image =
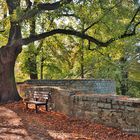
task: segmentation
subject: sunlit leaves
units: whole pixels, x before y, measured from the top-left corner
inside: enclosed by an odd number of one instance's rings
[[[0,40],[2,40],[0,44],[0,46],[5,46],[8,40],[7,37],[2,36],[4,35],[0,35]]]
[[[31,50],[25,53],[25,57],[30,54],[32,57],[32,53],[37,53],[33,51],[33,50],[38,51],[37,55],[37,59],[38,73],[40,76],[41,66],[41,59],[43,62],[43,72],[44,78],[52,79],[67,78],[79,78],[81,73],[81,64],[85,65],[84,66],[84,74],[85,78],[104,78],[115,79],[117,82],[117,87],[119,87],[120,81],[126,81],[130,78],[128,75],[128,79],[123,79],[122,72],[129,72],[132,78],[132,73],[131,66],[134,62],[133,58],[135,57],[135,44],[139,37],[139,27],[138,25],[137,30],[138,35],[134,37],[130,37],[125,39],[121,39],[113,43],[106,47],[98,46],[91,42],[90,46],[94,51],[88,51],[88,41],[79,39],[73,36],[72,37],[68,36],[68,37],[60,35],[55,36],[42,40],[41,49],[38,48],[40,42],[35,43],[35,47]],[[64,29],[73,29],[84,33],[96,38],[100,41],[105,42],[111,38],[118,38],[127,31],[127,33],[131,32],[134,28],[134,26],[139,20],[140,13],[138,12],[135,20],[131,23],[132,18],[137,10],[137,6],[134,4],[133,0],[98,0],[74,0],[73,2],[56,10],[52,11],[47,11],[39,14],[35,16],[36,22],[36,34],[41,33],[55,29],[59,28]],[[29,36],[31,18],[23,23],[22,31],[25,37]],[[22,14],[22,10],[17,8],[14,12],[12,16],[17,20]],[[37,4],[41,2],[49,2],[51,3],[56,1],[54,0],[35,0]],[[23,68],[27,74],[29,72],[26,70],[28,63]],[[83,53],[83,60],[80,59]],[[84,47],[82,49],[82,41]],[[125,61],[121,62],[123,58]]]

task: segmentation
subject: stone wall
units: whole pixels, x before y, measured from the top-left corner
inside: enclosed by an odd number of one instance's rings
[[[126,131],[133,133],[139,133],[140,135],[140,99],[134,98],[129,98],[124,96],[102,95],[75,95],[71,97],[72,109],[72,115],[75,116],[79,118],[88,119],[92,121],[98,122],[104,124],[108,126],[119,127],[123,130]]]
[[[64,89],[68,89],[82,91],[85,93],[106,94],[110,93],[111,94],[115,94],[116,92],[115,82],[112,80],[105,80],[101,79],[103,80],[87,79],[77,79],[73,80],[28,80],[24,82],[24,84],[40,86],[55,86],[60,87]]]
[[[128,132],[133,133],[139,133],[140,135],[140,99],[136,98],[130,98],[126,96],[118,96],[114,94],[115,92],[115,85],[113,81],[109,80],[44,80],[38,81],[34,80],[36,81],[27,81],[23,83],[18,85],[18,89],[20,93],[24,96],[23,92],[24,93],[32,92],[36,91],[41,93],[40,91],[46,92],[50,91],[52,94],[52,99],[53,99],[50,105],[51,108],[55,111],[61,112],[73,117],[76,117],[81,119],[85,119],[107,125],[108,126],[116,127]]]
[[[120,96],[109,94],[85,94],[78,92],[80,91],[73,90],[69,90],[63,89],[59,87],[52,87],[36,86],[26,87],[25,93],[30,92],[39,91],[37,92],[44,91],[51,91],[52,95],[53,101],[50,107],[55,111],[61,112],[73,117],[76,117],[82,119],[86,119],[99,123],[107,125],[107,126],[118,127],[124,131],[126,131],[132,133],[136,133],[140,134],[140,99],[138,98],[130,98],[126,96]]]

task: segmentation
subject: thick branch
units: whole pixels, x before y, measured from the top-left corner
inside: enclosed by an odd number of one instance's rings
[[[37,5],[37,8],[40,10],[53,10],[57,9],[62,6],[71,2],[73,0],[63,0],[53,3],[42,3]]]
[[[133,31],[130,33],[125,33],[115,38],[112,38],[105,42],[103,42],[93,37],[86,34],[82,33],[78,31],[73,30],[59,29],[55,29],[51,31],[43,33],[37,35],[31,36],[27,38],[22,39],[22,44],[25,45],[29,44],[30,43],[44,38],[55,35],[55,34],[59,34],[72,35],[79,37],[83,39],[85,39],[96,44],[99,47],[106,47],[113,42],[117,40],[132,36],[136,34],[135,32],[136,28],[140,23],[139,21],[135,26]]]
[[[84,39],[91,40],[89,41],[93,42],[98,45],[102,46],[106,46],[106,43],[104,43],[99,40],[95,39],[95,38],[90,36],[86,34],[84,34],[80,32],[73,30],[59,29],[54,29],[54,30],[40,34],[36,35],[23,39],[23,45],[26,45],[34,41],[36,41],[44,38],[47,37],[57,34],[58,34],[73,35]]]
[[[15,21],[10,20],[10,25],[11,23],[10,29],[8,41],[7,45],[10,45],[14,43],[16,39],[17,40],[22,38],[21,32],[21,28],[19,23],[17,22],[13,22]],[[7,6],[8,4],[9,13],[12,14],[15,9],[16,11],[16,8],[20,6],[20,0],[16,0],[10,1],[12,0],[6,0]]]
[[[132,36],[136,35],[136,29],[137,27],[140,23],[140,21],[138,22],[134,25],[133,30],[129,33],[126,32],[126,31],[121,35],[116,38],[112,38],[106,42],[106,44],[110,44],[115,41],[121,39]]]
[[[9,13],[12,14],[13,12],[16,8],[16,7],[20,5],[20,0],[11,0],[13,1],[9,0],[6,0],[7,5],[9,10]]]
[[[33,9],[26,11],[25,14],[20,18],[22,19],[19,19],[20,22],[26,19],[28,19],[32,17],[41,12],[47,10],[45,11],[55,10],[63,6],[63,5],[70,4],[68,3],[72,2],[72,0],[60,0],[60,1],[53,3],[40,3],[34,6]]]
[[[32,3],[30,0],[26,0],[27,8],[27,10],[31,9]]]

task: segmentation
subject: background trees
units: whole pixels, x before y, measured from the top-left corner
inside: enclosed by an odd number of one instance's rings
[[[31,48],[33,49],[29,51],[26,47],[23,56],[22,71],[29,74],[29,71],[32,67],[32,73],[35,69],[28,63],[27,55],[32,54],[37,56],[37,66],[38,76],[42,79],[50,79],[73,78],[103,78],[114,79],[117,84],[117,92],[124,95],[128,94],[134,96],[139,96],[139,85],[138,83],[140,75],[138,71],[139,71],[139,63],[137,62],[139,57],[138,48],[139,47],[134,44],[138,43],[139,37],[139,32],[137,32],[137,35],[133,37],[134,27],[138,22],[139,15],[138,11],[138,6],[132,1],[101,1],[78,1],[71,5],[68,5],[66,10],[61,9],[56,13],[50,13],[46,15],[43,14],[36,18],[40,19],[44,18],[43,22],[47,22],[46,23],[42,30],[46,31],[45,30],[57,28],[63,28],[64,24],[66,29],[76,29],[82,32],[87,33],[90,35],[94,34],[95,37],[105,42],[108,40],[113,41],[109,38],[114,38],[115,41],[119,38],[124,38],[109,45],[108,47],[103,47],[89,42],[83,39],[79,39],[73,36],[68,36],[56,35],[43,40],[41,42],[36,43],[36,47]],[[42,23],[40,22],[35,23],[41,27]],[[125,38],[123,36],[130,36],[129,38]],[[34,52],[35,48],[39,52]],[[38,28],[35,30],[39,30],[39,26]]]

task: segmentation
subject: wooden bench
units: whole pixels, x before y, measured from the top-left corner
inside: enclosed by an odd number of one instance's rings
[[[32,93],[26,93],[24,100],[24,102],[26,105],[26,109],[28,109],[28,104],[34,104],[35,106],[35,111],[37,114],[38,110],[38,106],[40,106],[44,105],[47,112],[48,110],[48,103],[51,99],[51,93],[49,92],[34,92]]]

